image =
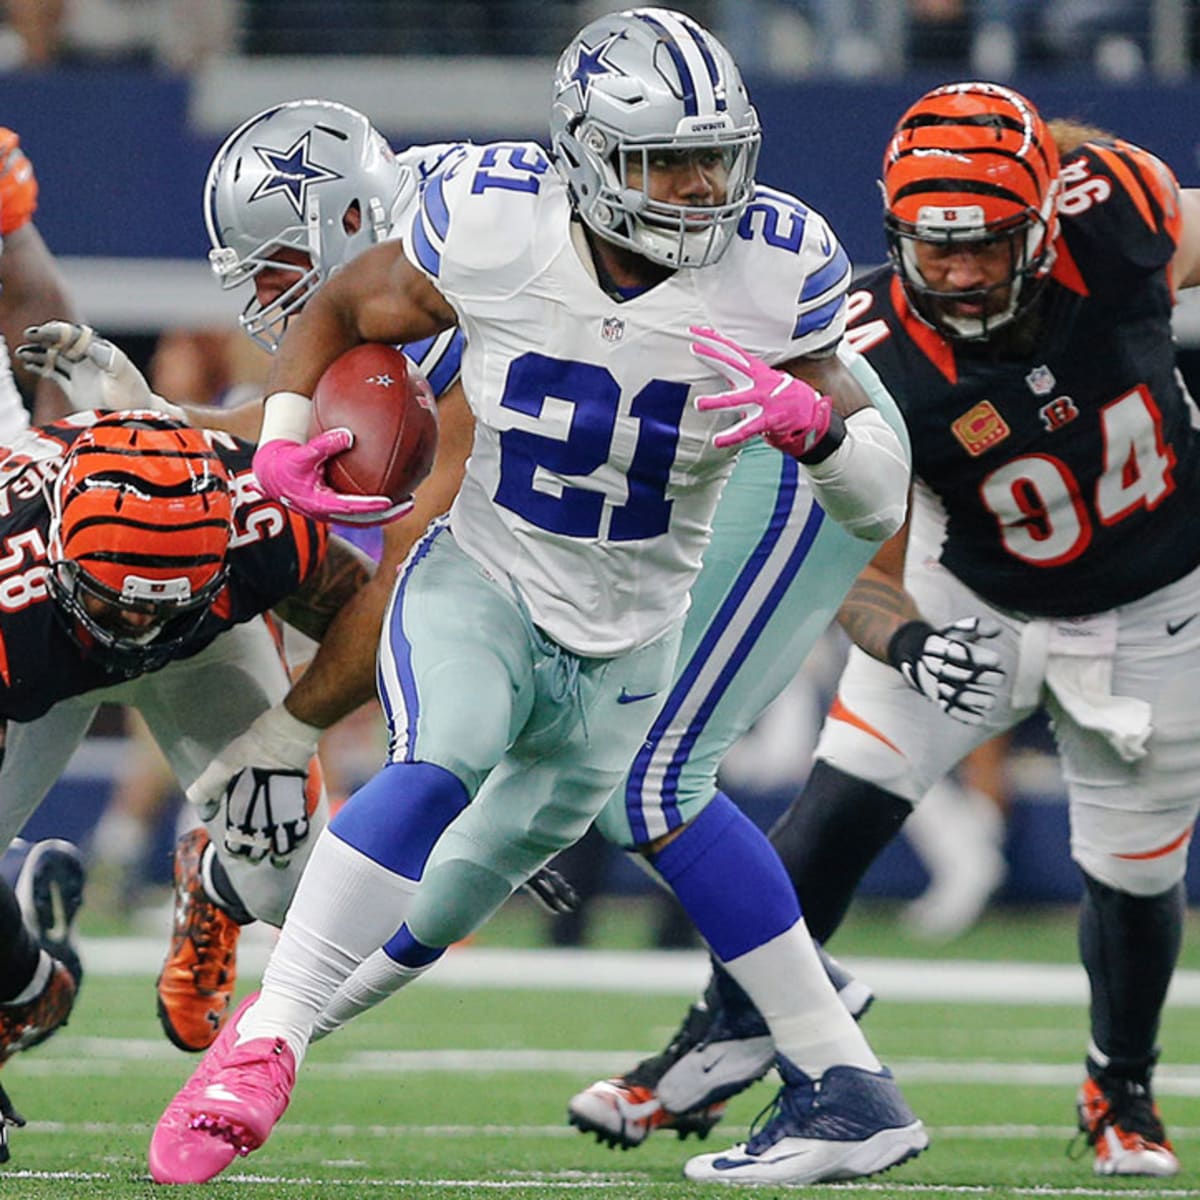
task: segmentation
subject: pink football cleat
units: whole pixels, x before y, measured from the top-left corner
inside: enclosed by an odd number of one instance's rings
[[[195,1102],[229,1059],[234,1049],[241,1018],[259,995],[255,992],[245,998],[228,1021],[189,1079],[167,1106],[152,1135],[148,1157],[151,1176],[158,1183],[183,1184],[203,1182],[224,1170],[236,1156],[236,1149],[228,1143],[191,1128],[192,1112]]]
[[[282,1037],[265,1037],[250,1040],[237,1047],[207,1086],[193,1096],[191,1107],[191,1129],[227,1146],[243,1157],[257,1149],[265,1142],[288,1106],[295,1079],[296,1067],[293,1052]]]

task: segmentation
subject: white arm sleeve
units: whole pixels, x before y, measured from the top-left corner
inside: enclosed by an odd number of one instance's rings
[[[836,451],[823,461],[806,467],[815,496],[830,517],[855,536],[865,540],[882,542],[899,530],[905,520],[910,479],[909,460],[899,437],[878,411],[870,406],[855,412],[845,419],[846,436]]]

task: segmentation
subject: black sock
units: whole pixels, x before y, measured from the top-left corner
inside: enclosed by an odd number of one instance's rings
[[[1079,916],[1079,949],[1091,986],[1091,1036],[1095,1045],[1109,1061],[1105,1064],[1089,1062],[1089,1069],[1145,1083],[1157,1056],[1156,1042],[1163,1005],[1181,946],[1185,899],[1183,882],[1156,896],[1142,897],[1118,891],[1084,874],[1085,889]]]
[[[818,759],[803,790],[771,829],[770,838],[793,881],[810,934],[822,944],[832,935],[844,917],[861,878],[882,849],[894,837],[913,808],[908,801]]]

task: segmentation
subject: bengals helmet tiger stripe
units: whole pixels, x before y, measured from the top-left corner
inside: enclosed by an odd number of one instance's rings
[[[49,587],[76,641],[112,669],[130,675],[163,667],[200,624],[225,582],[232,521],[230,478],[205,434],[149,411],[106,415],[77,437],[66,455],[50,496]]]
[[[1052,134],[1032,103],[1014,90],[992,83],[967,82],[941,86],[922,96],[900,119],[884,155],[882,186],[890,255],[916,313],[946,336],[971,339],[984,338],[1029,307],[1053,266],[1058,225],[1056,207],[1059,184],[1059,155]],[[1007,239],[1011,253],[1011,271],[1001,283],[969,293],[937,292],[927,284],[917,266],[914,242],[948,244]],[[985,314],[978,319],[949,315],[945,303],[956,298],[984,303]],[[1005,290],[998,303],[988,294]]]

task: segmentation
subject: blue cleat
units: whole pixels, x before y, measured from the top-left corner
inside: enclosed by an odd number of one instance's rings
[[[754,1124],[765,1121],[747,1142],[720,1153],[697,1156],[686,1162],[684,1172],[688,1180],[734,1184],[806,1185],[822,1182],[861,1178],[883,1172],[919,1154],[929,1143],[922,1122],[910,1111],[889,1071],[874,1072],[840,1064],[827,1069],[818,1082],[781,1055],[775,1062],[784,1084],[771,1104]]]

